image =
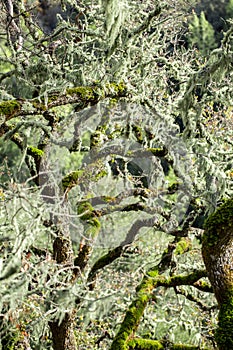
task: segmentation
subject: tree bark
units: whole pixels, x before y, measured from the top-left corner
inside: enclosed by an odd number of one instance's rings
[[[219,314],[218,327],[215,334],[215,339],[220,350],[233,349],[233,198],[227,201],[212,214],[207,220],[205,224],[205,230],[203,238],[203,242],[202,251],[204,262],[206,266],[208,277],[212,285],[219,307]]]
[[[71,309],[71,310],[65,313],[62,321],[56,318],[48,323],[52,334],[53,346],[54,350],[77,350],[77,346],[75,337],[74,332],[74,324],[76,312],[75,308]],[[68,266],[73,267],[73,253],[71,241],[68,237],[61,235],[56,238],[53,245],[53,252],[54,258],[58,264],[61,264],[61,266]],[[73,281],[68,279],[66,282],[68,287],[72,285]],[[59,281],[57,287],[59,290]]]
[[[74,311],[70,313],[66,313],[61,323],[57,320],[52,322],[49,322],[50,329],[52,333],[53,345],[54,350],[77,350],[77,346],[75,337],[74,332],[74,325],[75,311]]]

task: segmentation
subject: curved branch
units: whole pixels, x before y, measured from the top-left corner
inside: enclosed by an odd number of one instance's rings
[[[160,286],[169,287],[173,287],[181,285],[192,285],[201,278],[206,276],[206,270],[201,270],[195,271],[187,275],[181,275],[170,277],[171,278],[160,275],[166,270],[169,265],[171,261],[172,253],[175,248],[175,244],[171,244],[166,251],[165,250],[160,263],[156,266],[149,270],[147,274],[143,278],[141,284],[137,287],[136,292],[136,296],[127,311],[125,317],[117,334],[111,346],[110,350],[116,350],[120,349],[124,350],[128,350],[128,341],[131,334],[135,332],[139,324],[141,318],[148,303],[152,298],[154,289]]]

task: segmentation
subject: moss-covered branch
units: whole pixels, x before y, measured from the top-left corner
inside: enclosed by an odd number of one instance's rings
[[[73,187],[78,186],[76,185],[82,184],[82,186],[85,186],[85,184],[89,184],[91,182],[96,182],[100,180],[102,178],[107,175],[107,171],[105,167],[105,164],[99,159],[85,167],[85,170],[81,169],[72,172],[66,175],[62,180],[62,187],[64,192],[69,190]]]
[[[97,260],[91,269],[91,270],[88,276],[88,280],[90,287],[93,287],[93,282],[96,276],[98,271],[109,265],[114,261],[119,258],[122,254],[124,249],[124,246],[119,246],[111,250],[106,254],[101,257],[101,258]]]
[[[60,94],[53,93],[49,95],[47,101],[42,97],[38,99],[28,100],[10,100],[4,101],[0,103],[0,115],[5,116],[5,120],[9,120],[16,116],[42,114],[46,111],[58,106],[70,104],[76,104],[76,110],[79,109],[80,110],[88,106],[97,104],[101,100],[108,98],[119,98],[127,95],[126,85],[123,83],[109,83],[104,86],[81,86],[72,88],[68,88],[64,94]],[[26,106],[28,108],[23,108]]]
[[[164,350],[168,349],[168,345],[167,342],[163,341],[145,339],[141,338],[134,338],[127,343],[127,349],[130,350]],[[194,346],[190,345],[174,344],[169,342],[169,350],[208,350],[208,348],[204,347]]]
[[[116,350],[120,349],[124,350],[128,350],[129,346],[128,341],[132,333],[136,331],[147,304],[151,300],[153,293],[154,289],[160,286],[169,287],[173,287],[181,285],[192,285],[201,278],[206,276],[206,271],[196,271],[187,275],[181,275],[170,277],[166,277],[161,275],[166,269],[169,265],[171,260],[172,253],[175,249],[175,245],[170,245],[163,255],[160,264],[153,268],[149,270],[147,274],[144,277],[141,283],[137,288],[136,296],[134,300],[129,307],[126,313],[125,317],[117,334],[111,346],[110,350]],[[149,349],[158,349],[155,347],[149,347]],[[157,346],[156,343],[152,345]],[[148,349],[145,346],[144,349]]]
[[[169,265],[171,261],[172,255],[173,250],[174,252],[175,246],[170,244],[164,252],[161,260],[159,264],[148,271],[148,272],[143,278],[141,284],[137,287],[136,294],[135,298],[129,307],[126,313],[125,317],[117,334],[109,350],[128,350],[127,342],[131,334],[136,331],[147,304],[151,298],[153,291],[157,284],[159,277],[159,273],[163,273]]]
[[[194,285],[195,282],[199,280],[199,279],[207,276],[206,270],[198,270],[186,275],[178,275],[170,277],[166,277],[162,276],[159,277],[156,282],[156,286],[163,286],[167,288],[172,287],[183,285]]]

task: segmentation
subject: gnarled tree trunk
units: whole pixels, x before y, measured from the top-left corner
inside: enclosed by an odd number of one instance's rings
[[[205,224],[205,230],[203,238],[203,243],[202,252],[209,279],[213,287],[214,291],[219,307],[219,314],[218,327],[216,331],[215,338],[218,346],[220,350],[233,349],[233,198],[227,201],[208,218]]]

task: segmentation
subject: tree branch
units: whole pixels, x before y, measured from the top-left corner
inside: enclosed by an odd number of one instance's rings
[[[125,97],[127,94],[126,85],[123,83],[109,83],[104,86],[81,86],[72,88],[68,88],[64,94],[59,94],[53,93],[48,95],[47,101],[44,97],[36,98],[38,99],[27,100],[17,99],[4,101],[0,103],[0,115],[4,115],[7,121],[14,117],[19,116],[42,114],[46,111],[54,107],[70,104],[76,104],[76,110],[81,110],[91,105],[95,105],[101,100],[108,98],[116,98]],[[24,107],[25,104],[27,107],[25,111]],[[28,110],[30,105],[30,113]]]
[[[179,275],[171,277],[166,277],[162,275],[170,265],[172,254],[175,248],[175,244],[170,244],[164,252],[161,260],[159,264],[148,271],[143,278],[141,284],[137,287],[136,292],[136,296],[127,311],[125,317],[117,334],[111,346],[110,350],[119,350],[117,349],[127,350],[128,346],[127,342],[131,334],[135,332],[139,324],[141,318],[148,303],[152,298],[154,289],[160,286],[169,287],[174,287],[180,285],[192,285],[201,278],[206,276],[206,270],[201,270],[195,271],[187,275]]]

